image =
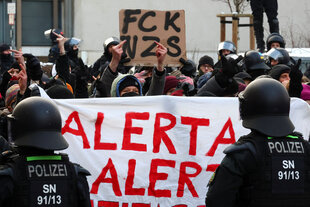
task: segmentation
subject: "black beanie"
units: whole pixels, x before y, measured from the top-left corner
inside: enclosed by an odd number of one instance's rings
[[[41,68],[40,62],[38,58],[34,56],[33,56],[29,58],[28,56],[26,64],[27,67],[27,71],[29,71],[29,74],[28,74],[32,80],[41,80],[43,72]]]
[[[69,99],[74,98],[73,94],[71,92],[67,87],[60,85],[54,85],[52,86],[46,90],[46,92],[50,98],[55,99]]]
[[[214,67],[214,62],[212,58],[210,56],[206,55],[202,57],[201,57],[199,61],[198,69],[199,69],[201,65],[205,64],[209,64],[210,66]]]
[[[10,49],[10,46],[6,44],[1,44],[0,47],[0,53],[2,53],[2,52]]]
[[[129,86],[134,86],[138,88],[139,92],[139,94],[141,93],[140,89],[140,85],[134,77],[130,76],[124,76],[126,77],[122,80],[121,81],[120,85],[119,86],[119,93],[125,88]]]
[[[279,80],[279,79],[281,75],[281,74],[286,73],[290,73],[291,69],[290,67],[284,64],[279,64],[274,66],[273,66],[269,73],[269,75],[273,78],[277,80]]]

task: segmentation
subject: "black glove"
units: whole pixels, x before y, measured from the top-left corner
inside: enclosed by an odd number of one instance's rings
[[[232,78],[235,74],[239,72],[239,69],[238,64],[243,58],[244,57],[240,56],[236,59],[231,58],[227,59],[225,56],[221,55],[222,69],[222,73],[226,75],[227,77]]]
[[[298,59],[297,63],[296,64],[291,66],[291,70],[289,75],[290,77],[290,83],[288,92],[289,92],[290,97],[300,97],[301,93],[301,92],[303,89],[302,82],[301,82],[303,74],[302,73],[299,69],[299,68],[301,64],[301,59]]]
[[[301,82],[303,74],[300,70],[299,68],[301,64],[301,59],[298,59],[297,63],[295,65],[291,65],[291,70],[289,75],[292,81],[293,80],[299,81]]]
[[[239,70],[238,64],[243,58],[244,57],[240,56],[236,59],[230,58],[227,60],[227,58],[225,56],[221,55],[222,68],[215,74],[215,78],[218,83],[222,88],[226,88],[227,87],[233,83],[233,76],[240,71]]]

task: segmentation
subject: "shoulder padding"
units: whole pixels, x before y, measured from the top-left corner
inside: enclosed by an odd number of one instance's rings
[[[74,163],[74,167],[77,175],[81,174],[85,176],[87,176],[91,175],[90,172],[78,164]]]
[[[302,133],[295,131],[292,133],[291,132],[292,135],[297,136],[301,138],[303,138],[303,137]]]
[[[245,142],[241,144],[236,144],[236,143],[229,146],[223,151],[226,154],[228,154],[240,151],[247,150],[251,152],[254,156],[255,158],[257,153],[257,152],[254,145],[250,142]]]

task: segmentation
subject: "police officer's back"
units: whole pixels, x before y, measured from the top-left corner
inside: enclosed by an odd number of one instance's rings
[[[206,199],[206,207],[221,206],[247,206],[274,207],[281,206],[292,207],[309,206],[310,200],[310,181],[309,177],[310,163],[309,159],[310,149],[308,142],[305,141],[299,133],[293,132],[294,126],[289,118],[290,100],[289,96],[284,86],[279,82],[269,78],[262,78],[256,80],[249,84],[245,91],[239,95],[240,107],[240,114],[243,121],[243,126],[250,129],[251,133],[242,137],[234,144],[226,148],[224,152],[226,155],[222,162],[209,182],[209,188]]]
[[[59,206],[63,207],[80,206],[90,206],[89,189],[86,178],[89,172],[80,166],[70,162],[68,156],[64,154],[55,154],[53,150],[62,150],[67,148],[68,144],[61,134],[61,116],[55,104],[48,100],[40,97],[30,97],[20,102],[14,110],[10,118],[12,136],[14,144],[16,145],[18,154],[8,157],[6,163],[0,166],[0,206]]]

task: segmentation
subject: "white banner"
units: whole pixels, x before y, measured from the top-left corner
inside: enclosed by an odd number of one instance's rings
[[[70,146],[65,152],[69,154],[70,160],[80,164],[92,173],[88,178],[93,207],[187,207],[203,207],[208,183],[213,172],[224,157],[223,150],[228,146],[236,141],[239,137],[248,133],[248,129],[243,128],[239,115],[237,98],[197,97],[185,97],[158,96],[154,97],[139,97],[117,98],[55,100],[61,112],[63,121],[63,127],[62,131]],[[310,108],[307,103],[299,99],[291,99],[291,118],[297,130],[304,134],[305,139],[309,139],[310,127]]]

